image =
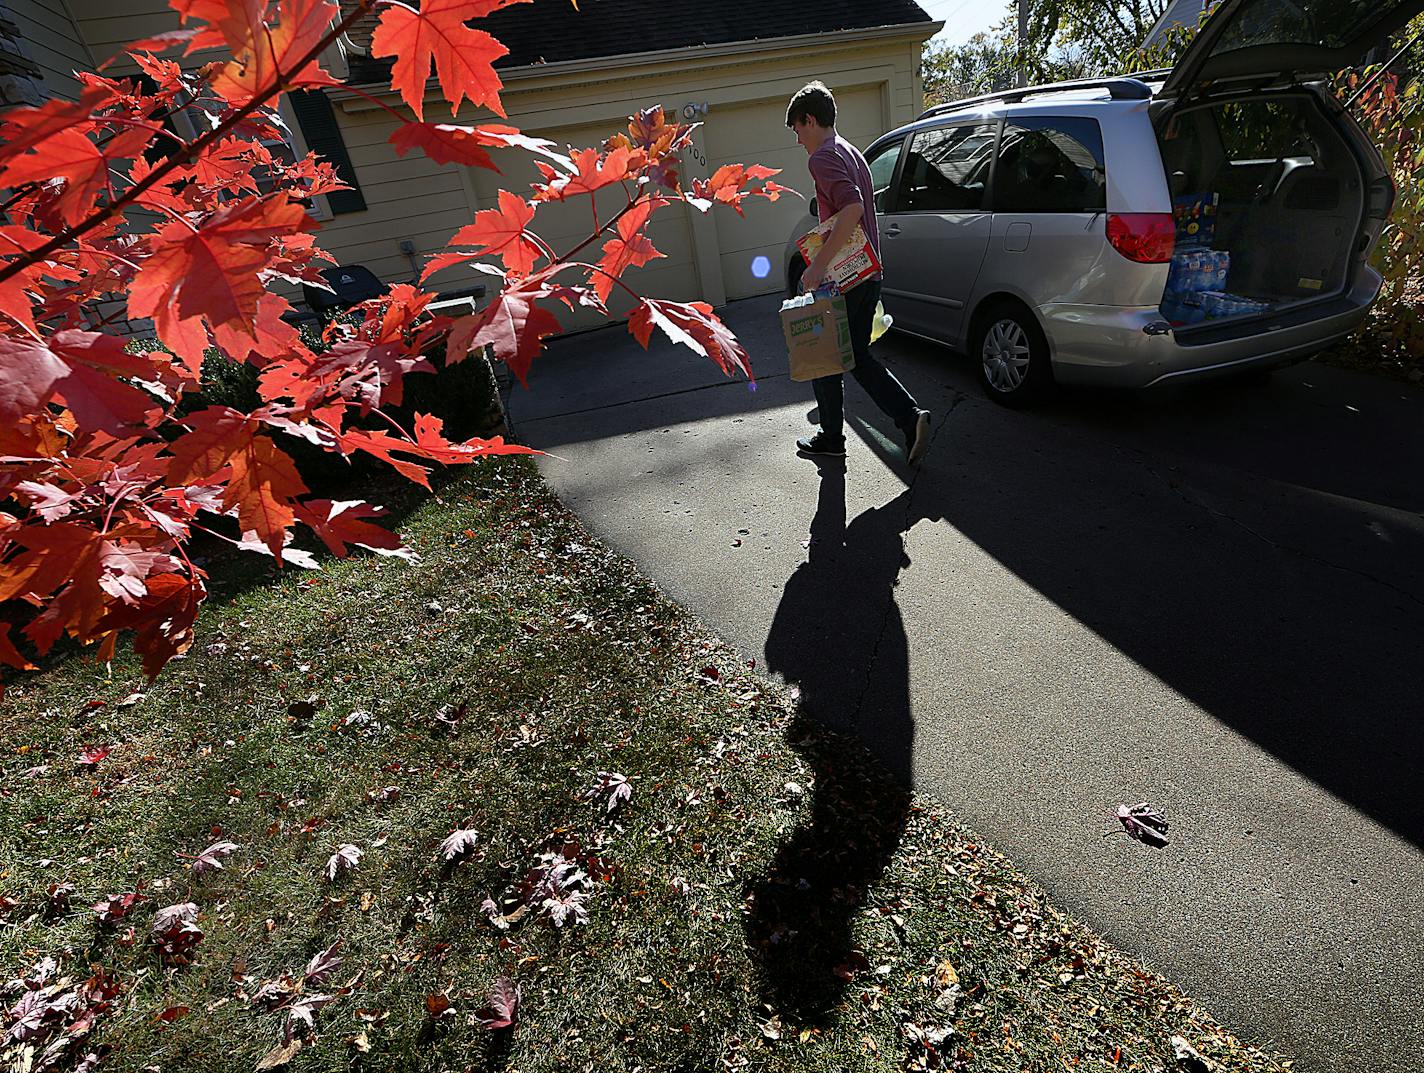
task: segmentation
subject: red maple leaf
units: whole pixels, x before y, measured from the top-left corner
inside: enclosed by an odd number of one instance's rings
[[[403,397],[403,377],[413,371],[434,372],[434,367],[418,353],[413,353],[400,341],[376,343],[356,338],[342,341],[318,356],[304,375],[319,377],[333,376],[336,380],[336,388],[342,396],[359,402],[363,414],[382,404],[400,405]]]
[[[553,151],[553,142],[525,135],[516,128],[500,124],[492,124],[476,127],[418,122],[408,122],[401,125],[388,139],[401,156],[418,147],[436,164],[455,163],[500,171],[484,148],[503,148],[518,147],[553,161],[566,171],[573,170],[569,158]]]
[[[658,327],[675,343],[686,345],[700,355],[711,358],[729,376],[739,371],[753,380],[747,353],[733,334],[714,313],[711,306],[702,302],[682,303],[643,298],[628,319],[630,332],[646,350],[654,327]]]
[[[511,272],[521,276],[528,275],[542,250],[525,235],[525,229],[535,214],[535,207],[512,193],[500,190],[498,208],[485,210],[475,213],[474,222],[458,230],[450,241],[450,245],[474,247],[473,255],[491,253],[500,257]],[[427,268],[427,274],[438,269]]]
[[[605,157],[594,148],[573,151],[570,158],[575,170],[572,175],[556,176],[552,169],[540,162],[535,163],[549,181],[547,185],[537,188],[535,201],[563,200],[572,195],[590,194],[606,186],[629,179],[632,153],[626,146],[614,147]]]
[[[14,158],[0,169],[0,188],[63,179],[66,185],[54,204],[65,224],[72,226],[79,223],[93,210],[98,198],[109,186],[111,168],[119,161],[132,159],[149,143],[160,128],[152,123],[127,128],[101,145],[86,135],[84,125],[67,127],[48,134],[30,153]]]
[[[498,94],[503,84],[493,68],[493,62],[508,54],[508,50],[489,34],[465,26],[466,22],[523,0],[424,0],[419,10],[394,0],[384,7],[370,47],[374,57],[395,57],[391,83],[418,118],[423,120],[423,101],[432,63],[453,117],[464,99],[505,116]]]
[[[324,37],[338,11],[337,5],[326,0],[279,0],[277,24],[260,25],[241,48],[233,47],[234,59],[223,67],[211,80],[212,89],[236,108],[265,95],[280,82],[283,89],[342,85],[339,81],[320,68],[315,59],[299,66],[300,62]],[[247,37],[247,19],[243,19],[239,36]],[[254,0],[246,0],[239,7],[248,8]]]
[[[0,622],[0,661],[21,670],[29,670],[36,669],[36,666],[23,656],[16,648],[9,636],[11,623]],[[1,697],[4,692],[0,692]]]
[[[606,304],[616,279],[629,267],[640,267],[652,260],[666,256],[654,248],[649,238],[642,233],[652,212],[658,207],[668,203],[665,199],[655,196],[640,200],[617,220],[617,236],[604,244],[604,255],[597,266],[601,271],[592,272],[591,283],[600,300]]]
[[[298,519],[311,528],[337,557],[345,557],[348,553],[347,544],[353,544],[381,554],[396,555],[405,558],[414,558],[414,554],[403,547],[397,534],[361,519],[383,516],[385,509],[362,501],[335,502],[324,498],[300,503],[296,509]]]
[[[269,0],[170,0],[170,6],[178,13],[183,24],[195,19],[208,23],[208,28],[199,30],[188,51],[225,44],[235,57],[247,51],[264,31],[264,18]],[[137,45],[129,45],[130,50],[136,49]]]
[[[476,1013],[476,1017],[485,1029],[492,1032],[511,1028],[517,1023],[521,994],[520,988],[509,978],[501,976],[494,983],[485,1006]]]
[[[213,406],[194,412],[183,419],[190,429],[170,444],[171,457],[167,478],[171,485],[180,486],[205,480],[212,477],[227,464],[232,455],[245,448],[256,430],[256,423],[250,416],[225,406]]]
[[[347,455],[358,449],[385,462],[402,475],[429,490],[430,486],[428,479],[429,468],[399,457],[397,453],[412,453],[412,446],[408,441],[394,437],[382,430],[369,431],[358,429],[350,429],[341,433],[339,438],[340,450]]]
[[[39,107],[20,107],[5,112],[0,118],[0,160],[6,160],[45,143],[61,131],[74,130],[81,134],[92,129],[91,116],[116,96],[114,89],[104,85],[88,85],[81,92],[80,99],[74,102],[55,97]]]
[[[484,146],[492,144],[478,137],[477,128],[447,124],[408,122],[398,127],[389,140],[401,157],[417,147],[435,163],[442,165],[450,163],[484,168],[495,171],[499,170]]]
[[[22,596],[31,595],[39,597],[47,596],[84,573],[92,574],[97,579],[101,539],[95,530],[87,526],[65,522],[44,526],[22,528],[10,535],[10,539],[25,550],[5,563],[5,572],[0,575],[0,603]]]
[[[124,46],[124,50],[131,55],[135,52],[162,52],[181,44],[192,42],[199,32],[194,28],[164,31],[146,38],[131,42]],[[100,65],[101,70],[118,57],[118,54]]]
[[[294,520],[294,501],[308,492],[289,456],[279,449],[268,436],[252,437],[244,449],[228,459],[231,470],[222,499],[224,509],[236,506],[241,530],[254,532],[280,562],[288,531]]]
[[[163,574],[147,578],[147,594],[137,604],[116,606],[94,626],[93,637],[107,635],[105,645],[112,646],[120,630],[131,629],[135,631],[133,647],[142,657],[145,674],[152,680],[167,662],[190,647],[194,637],[192,628],[207,592],[200,578],[190,578],[175,574]]]
[[[527,388],[527,371],[542,348],[541,339],[562,329],[552,313],[535,305],[535,299],[542,296],[540,288],[508,287],[497,295],[484,310],[470,318],[462,318],[452,330],[451,343],[447,351],[447,361],[456,362],[466,356],[471,346],[492,345],[496,359],[504,362]]]
[[[264,198],[246,200],[212,214],[195,227],[184,219],[171,222],[156,235],[154,254],[143,263],[130,288],[129,314],[138,317],[156,316],[164,309],[174,318],[185,321],[203,316],[212,327],[233,322],[252,324],[257,318],[259,301],[264,292],[259,274],[268,262],[267,247],[271,240],[315,229],[315,222],[283,193]],[[167,340],[160,322],[160,336]]]
[[[423,457],[446,463],[466,463],[476,458],[491,455],[538,454],[543,453],[520,445],[506,443],[502,437],[485,438],[475,437],[461,443],[453,443],[445,438],[443,431],[443,419],[430,414],[417,414],[415,421],[415,442]]]
[[[156,401],[144,392],[117,379],[114,374],[147,377],[155,376],[152,360],[126,352],[122,338],[66,328],[43,341],[16,336],[0,336],[0,421],[13,422],[36,412],[52,399],[61,399],[84,427],[119,435],[134,426],[144,425],[148,414],[159,409]]]

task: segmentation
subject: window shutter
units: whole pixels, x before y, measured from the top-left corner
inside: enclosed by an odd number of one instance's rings
[[[366,210],[367,206],[356,179],[355,171],[343,141],[331,103],[321,89],[307,91],[294,90],[289,95],[293,110],[309,150],[318,154],[332,163],[339,178],[353,189],[326,194],[333,215]]]

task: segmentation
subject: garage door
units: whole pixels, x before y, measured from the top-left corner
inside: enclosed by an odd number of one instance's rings
[[[785,124],[787,98],[732,108],[712,108],[701,130],[710,173],[725,163],[761,164],[783,170],[774,180],[805,194],[807,200],[786,196],[773,203],[757,198],[744,202],[744,218],[725,208],[714,212],[721,256],[723,280],[728,300],[782,290],[785,284],[782,267],[786,242],[804,219],[813,186],[807,168],[807,156]],[[884,131],[879,87],[837,92],[837,128],[840,134],[862,150]]]
[[[647,233],[655,248],[665,256],[639,268],[628,268],[622,278],[629,288],[643,296],[684,301],[700,298],[687,208],[677,202],[657,210]],[[533,224],[535,232],[561,256],[586,240],[593,231],[592,200],[586,194],[561,202],[540,203]],[[476,168],[473,173],[480,207],[494,206],[500,188],[531,197],[530,184],[542,180],[530,154],[519,151],[498,151],[494,159],[504,174]],[[560,149],[597,147],[621,125],[613,123],[604,126],[571,128],[524,128],[525,133],[554,141]],[[596,196],[598,222],[606,225],[628,202],[621,184],[601,189]],[[552,308],[565,330],[593,327],[607,322],[593,311],[580,308],[572,312],[560,303]],[[615,287],[608,303],[614,317],[625,318],[635,303],[625,290]],[[582,250],[577,259],[595,264],[602,256],[606,235]],[[580,281],[579,273],[571,268],[561,279],[571,283]]]

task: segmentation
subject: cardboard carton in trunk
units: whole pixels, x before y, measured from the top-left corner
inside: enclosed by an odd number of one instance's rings
[[[842,296],[818,297],[809,294],[786,300],[781,307],[781,321],[788,348],[791,380],[802,382],[853,370],[855,363],[845,302]]]

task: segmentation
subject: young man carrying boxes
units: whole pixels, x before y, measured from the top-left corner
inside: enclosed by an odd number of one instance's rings
[[[812,258],[802,278],[802,288],[810,292],[830,278],[830,265],[861,224],[877,261],[881,261],[872,181],[866,161],[857,148],[838,135],[835,128],[836,107],[832,93],[820,81],[808,83],[791,98],[785,121],[809,156],[808,167],[814,183],[820,223],[832,222],[829,236]],[[875,309],[881,292],[880,272],[843,292],[855,361],[852,374],[885,414],[891,417],[904,435],[908,460],[916,464],[929,446],[930,413],[920,407],[893,374],[871,356],[869,347]],[[811,380],[822,426],[814,434],[797,439],[798,450],[807,455],[845,456],[843,425],[844,391],[841,374]]]

